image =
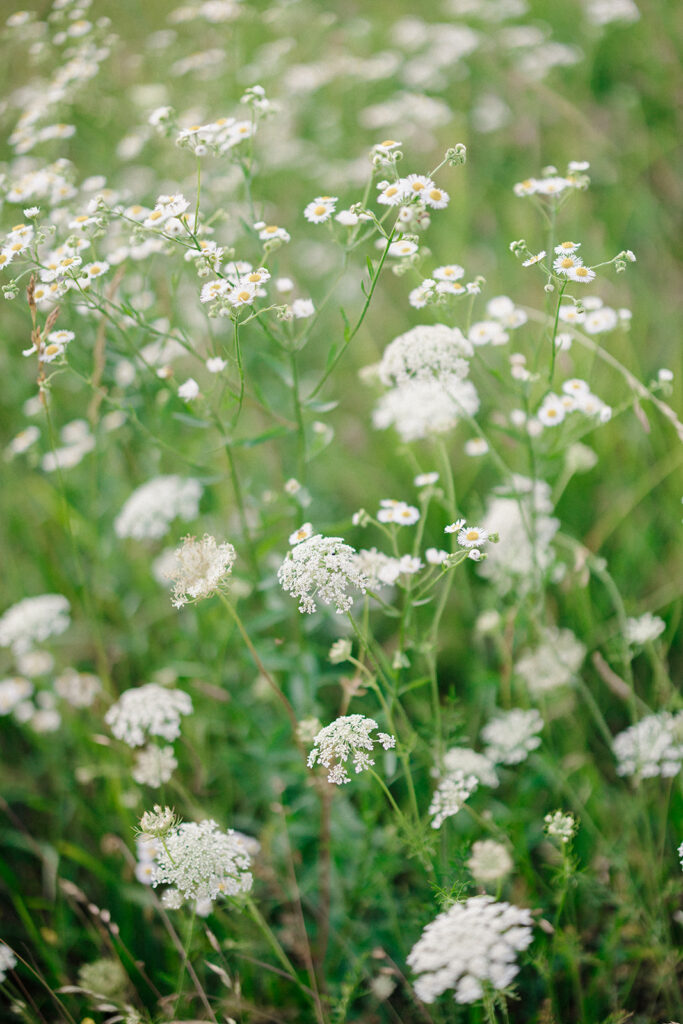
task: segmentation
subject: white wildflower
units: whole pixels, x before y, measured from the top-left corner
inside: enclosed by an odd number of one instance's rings
[[[462,769],[456,769],[443,777],[439,783],[431,801],[428,813],[433,816],[431,824],[432,828],[439,829],[444,820],[457,814],[478,787],[478,780],[474,775],[466,774]]]
[[[180,398],[187,402],[194,400],[199,396],[200,390],[197,381],[193,378],[188,378],[185,382],[178,387],[177,393]]]
[[[126,690],[106,713],[105,720],[116,738],[122,740],[130,747],[144,746],[147,736],[159,736],[171,743],[180,735],[180,716],[192,713],[192,701],[188,694],[178,689],[169,689],[153,683]]]
[[[73,668],[67,668],[55,679],[54,686],[55,691],[58,696],[74,707],[90,707],[102,689],[102,684],[99,678],[91,673],[82,673]]]
[[[0,984],[5,981],[7,972],[13,970],[17,964],[17,960],[11,949],[9,947],[5,942],[0,941]]]
[[[36,644],[41,643],[50,637],[62,634],[70,626],[70,604],[66,597],[58,594],[45,594],[34,597],[26,598],[8,608],[0,618],[0,647],[11,647],[15,655],[21,655],[31,650]]]
[[[466,864],[473,877],[478,883],[483,884],[500,881],[506,877],[513,869],[513,863],[509,853],[507,847],[493,839],[487,839],[473,843],[471,855]]]
[[[199,512],[199,503],[203,489],[201,483],[193,478],[183,478],[177,475],[167,475],[153,478],[133,492],[124,505],[114,524],[115,533],[121,538],[147,539],[146,538],[158,539],[164,536],[175,518],[190,521],[196,518]]]
[[[636,775],[645,778],[660,776],[666,778],[675,776],[680,771],[683,760],[683,711],[675,715],[667,712],[647,716],[639,722],[617,735],[613,742],[613,750],[618,762],[617,771],[619,775],[628,776]]]
[[[395,745],[395,737],[379,732],[376,738],[370,735],[378,726],[376,721],[358,714],[348,716],[341,717],[319,731],[314,739],[314,746],[308,757],[307,764],[310,769],[317,763],[329,769],[328,782],[340,785],[351,781],[345,765],[351,757],[356,774],[368,769],[376,763],[370,756],[374,749],[374,743],[378,741],[386,751]]]
[[[487,744],[485,754],[493,763],[508,765],[516,764],[525,760],[529,753],[540,745],[541,740],[538,734],[543,727],[543,719],[536,709],[526,711],[516,708],[505,712],[501,713],[484,726],[481,733],[482,738]]]
[[[167,576],[174,583],[172,603],[176,608],[180,608],[191,600],[200,600],[209,596],[224,587],[226,579],[230,573],[237,554],[232,544],[225,542],[218,545],[214,537],[206,534],[200,541],[191,536],[184,537],[182,545],[175,550],[175,565],[167,572]]]
[[[156,788],[169,781],[178,765],[171,746],[160,747],[152,744],[139,751],[136,755],[136,761],[131,773],[134,780],[139,784]]]
[[[27,700],[33,692],[34,688],[33,684],[26,678],[19,676],[15,676],[0,680],[0,717],[10,714],[18,705]]]
[[[498,991],[507,988],[520,970],[515,962],[517,953],[527,948],[533,939],[531,912],[505,902],[496,902],[491,896],[481,895],[453,905],[427,926],[407,958],[408,965],[420,976],[414,985],[416,994],[423,1002],[432,1003],[447,989],[455,989],[454,1000],[461,1004],[474,1002],[482,998],[486,984]]]
[[[661,618],[650,613],[646,613],[638,618],[627,618],[624,632],[625,638],[630,645],[636,646],[640,646],[653,641],[663,633],[666,627],[665,623]]]
[[[463,747],[454,747],[447,750],[443,758],[443,774],[449,774],[460,771],[467,775],[473,775],[479,783],[494,788],[498,786],[499,782],[494,763],[488,757],[469,748]]]
[[[209,819],[196,823],[184,823],[171,830],[157,854],[154,864],[153,885],[165,884],[173,887],[171,892],[179,894],[180,902],[193,900],[216,899],[221,895],[236,896],[250,891],[252,887],[252,876],[249,871],[250,857],[242,837],[231,830],[222,832],[215,821]],[[178,903],[178,896],[173,902]]]
[[[444,433],[454,428],[462,416],[470,417],[475,415],[479,408],[479,399],[474,385],[469,381],[450,375],[439,381],[410,380],[391,389],[380,399],[373,413],[373,424],[378,429],[385,429],[393,425],[404,442],[419,440],[435,434]]]
[[[473,354],[473,348],[458,328],[436,324],[418,326],[396,337],[385,349],[378,370],[380,381],[386,386],[395,386],[411,380],[430,381],[448,374],[461,379],[469,374],[469,359]]]
[[[525,654],[517,660],[514,667],[515,673],[524,679],[530,692],[535,695],[557,689],[570,683],[581,666],[586,653],[586,648],[576,637],[571,630],[550,627],[544,631],[542,643],[533,651]]]
[[[354,598],[347,592],[354,587],[364,593],[367,585],[367,579],[358,568],[355,559],[355,550],[339,538],[329,538],[318,534],[310,537],[290,550],[278,571],[278,579],[283,589],[299,599],[299,612],[312,614],[316,609],[316,598],[327,604],[334,604],[338,613],[342,614],[350,609]]]
[[[553,838],[559,839],[562,844],[567,844],[574,836],[578,828],[577,822],[572,814],[564,812],[560,810],[556,810],[555,812],[545,815],[544,820],[546,834]]]

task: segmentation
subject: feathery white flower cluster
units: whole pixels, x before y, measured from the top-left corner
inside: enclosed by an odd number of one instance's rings
[[[683,760],[683,711],[674,715],[668,712],[661,712],[644,717],[641,721],[620,733],[613,740],[613,750],[618,762],[617,771],[619,775],[649,778],[660,776],[666,778],[675,776],[680,771]]]
[[[545,830],[547,835],[557,839],[563,844],[567,844],[573,838],[578,828],[578,824],[572,814],[558,810],[544,816]]]
[[[180,716],[192,713],[193,708],[190,696],[183,691],[176,689],[169,689],[155,683],[151,683],[125,691],[106,713],[105,720],[115,737],[121,740],[131,747],[144,746],[147,736],[159,736],[171,743],[180,735]]]
[[[178,518],[187,521],[195,520],[199,511],[199,503],[203,490],[201,483],[195,478],[183,478],[177,475],[168,475],[153,478],[135,490],[128,498],[114,524],[115,533],[121,538],[148,539],[158,539],[164,536],[174,519]]]
[[[181,546],[175,550],[175,565],[165,575],[174,583],[172,603],[176,608],[180,608],[191,600],[199,600],[209,596],[221,587],[226,577],[230,574],[236,555],[233,545],[227,542],[218,545],[214,537],[207,534],[198,542],[192,535],[185,537]]]
[[[513,863],[509,853],[507,847],[493,839],[488,839],[474,842],[471,855],[466,864],[474,879],[481,884],[497,882],[505,878],[513,870]]]
[[[446,752],[443,758],[443,766],[444,774],[460,771],[467,775],[474,775],[480,784],[494,788],[499,785],[499,781],[494,764],[488,757],[469,748],[463,747],[453,747]]]
[[[340,538],[329,538],[319,534],[310,537],[291,549],[278,570],[278,580],[285,591],[299,599],[299,612],[312,614],[316,609],[316,598],[327,604],[334,604],[339,615],[351,609],[353,598],[347,591],[351,588],[356,588],[364,594],[368,583],[367,578],[359,569],[355,559],[356,551]]]
[[[13,970],[17,963],[17,960],[12,951],[6,943],[0,941],[0,984],[6,980],[7,971]]]
[[[534,695],[543,694],[569,684],[581,666],[587,650],[570,629],[562,629],[555,627],[545,629],[542,643],[535,650],[525,654],[516,661],[514,668],[515,673],[525,680],[530,693]]]
[[[498,533],[501,543],[489,551],[489,556],[479,569],[479,574],[492,581],[499,593],[504,594],[514,588],[516,592],[525,592],[534,586],[538,573],[548,572],[556,559],[551,544],[560,524],[558,519],[550,515],[553,509],[550,485],[541,480],[535,482],[523,476],[514,475],[512,489],[504,487],[496,488],[481,525],[490,533]]]
[[[214,820],[209,819],[196,823],[183,823],[172,829],[156,847],[152,873],[152,886],[163,884],[173,887],[163,895],[166,906],[176,908],[188,900],[215,900],[221,895],[236,896],[251,891],[250,857],[244,838],[232,830],[222,832]]]
[[[455,769],[442,778],[437,787],[432,798],[428,813],[433,816],[431,826],[434,830],[440,828],[444,820],[457,814],[478,787],[478,779],[473,775],[467,775],[462,769]]]
[[[374,425],[381,430],[393,425],[405,441],[418,440],[430,434],[449,431],[462,415],[473,416],[479,409],[479,398],[473,384],[465,379],[469,372],[468,358],[473,354],[472,346],[458,329],[437,324],[418,326],[394,339],[387,347],[381,361],[375,369],[381,383],[389,389],[380,399],[373,414]]]
[[[475,1002],[482,998],[487,983],[497,990],[506,989],[520,970],[515,961],[517,954],[528,947],[533,940],[531,911],[503,902],[496,902],[490,895],[480,895],[455,904],[441,914],[423,930],[422,935],[407,957],[408,964],[419,977],[414,986],[417,997],[430,1004],[447,989],[455,989],[454,1000],[462,1004]]]
[[[379,727],[376,721],[359,714],[341,717],[319,731],[314,739],[314,746],[309,754],[307,762],[309,769],[318,763],[329,769],[328,782],[339,785],[350,782],[350,777],[345,765],[351,756],[356,774],[366,770],[376,763],[370,756],[377,740],[386,751],[395,746],[395,737],[380,731],[375,738],[369,734]]]
[[[169,781],[178,765],[171,746],[159,746],[151,744],[137,752],[135,763],[131,773],[134,781],[141,785],[146,785],[156,788]]]
[[[485,755],[496,764],[510,765],[520,763],[526,759],[529,753],[542,743],[538,734],[544,726],[542,717],[536,709],[526,710],[515,708],[498,715],[485,725],[481,732],[482,739],[487,743]]]
[[[102,683],[98,676],[91,673],[80,672],[70,667],[61,672],[54,682],[55,693],[73,707],[79,708],[90,707],[102,690]]]
[[[666,627],[665,622],[658,616],[648,613],[646,613],[637,618],[627,618],[624,633],[625,638],[628,643],[633,646],[640,646],[653,641],[663,633]]]
[[[57,594],[46,594],[23,599],[6,610],[0,619],[0,647],[11,647],[15,655],[21,655],[31,650],[36,644],[44,641],[50,637],[62,634],[70,624],[70,604],[65,596]]]

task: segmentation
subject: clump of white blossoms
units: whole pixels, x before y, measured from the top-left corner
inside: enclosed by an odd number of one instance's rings
[[[169,781],[178,764],[171,746],[162,746],[150,745],[137,752],[136,761],[131,773],[134,780],[139,784],[156,788]]]
[[[165,535],[174,519],[178,518],[188,522],[196,518],[199,512],[199,503],[203,490],[201,483],[195,478],[183,478],[177,475],[167,475],[153,478],[135,490],[128,498],[114,524],[115,533],[121,538],[146,539],[159,539]]]
[[[505,878],[513,870],[513,863],[507,848],[503,844],[491,839],[474,842],[471,855],[466,864],[474,879],[481,884],[496,882]]]
[[[475,1002],[483,997],[486,983],[496,990],[506,989],[520,970],[515,961],[517,953],[527,948],[533,939],[531,911],[503,902],[496,902],[491,896],[481,895],[453,905],[427,926],[407,958],[408,964],[419,977],[414,986],[416,995],[424,1002],[433,1003],[445,990],[454,989],[455,1002],[463,1004]]]
[[[431,801],[428,813],[433,816],[431,824],[432,828],[439,829],[444,820],[457,814],[478,787],[478,780],[476,776],[466,774],[462,769],[457,769],[444,777],[439,783]]]
[[[541,740],[538,734],[543,727],[543,719],[537,710],[524,710],[516,708],[500,714],[487,723],[482,730],[481,735],[486,744],[485,754],[494,763],[507,765],[518,764],[525,760],[529,753],[540,745]]]
[[[613,742],[613,750],[618,762],[617,771],[619,775],[626,776],[636,775],[645,778],[658,777],[673,777],[680,771],[683,760],[683,712],[678,712],[675,716],[667,711],[647,716],[639,722],[617,735]]]
[[[14,969],[17,963],[17,959],[7,944],[3,942],[0,942],[0,984],[5,981],[7,972]]]
[[[472,382],[451,375],[439,380],[410,380],[387,391],[379,400],[372,414],[373,424],[378,429],[395,428],[403,441],[408,442],[423,439],[432,435],[447,432],[455,427],[461,417],[473,417],[479,409],[479,397]]]
[[[461,747],[454,747],[447,750],[443,758],[443,764],[444,774],[449,774],[460,770],[466,775],[473,775],[480,784],[494,788],[499,785],[499,780],[493,763],[488,757],[469,748]]]
[[[105,720],[115,737],[121,740],[131,747],[144,746],[147,736],[159,736],[171,743],[180,735],[180,716],[192,713],[193,708],[190,696],[183,691],[176,689],[169,689],[155,683],[151,683],[125,691],[106,713]]]
[[[308,757],[307,764],[310,769],[317,763],[329,769],[328,782],[340,785],[350,782],[350,777],[345,766],[350,757],[357,774],[372,767],[376,763],[370,756],[374,749],[374,743],[378,741],[385,750],[395,747],[395,737],[380,731],[375,738],[370,735],[378,726],[376,721],[359,714],[355,714],[338,718],[329,725],[322,728],[314,738],[314,746]]]
[[[653,641],[663,633],[666,627],[665,623],[661,618],[650,613],[646,613],[638,618],[627,618],[624,631],[625,638],[630,645],[636,646],[640,646]]]
[[[216,899],[221,895],[236,896],[251,891],[250,855],[243,837],[231,830],[223,832],[214,820],[209,819],[196,823],[181,823],[165,835],[156,852],[152,876],[152,886],[162,884],[171,886],[169,898],[164,900],[168,906],[178,906],[188,900]]]
[[[578,830],[578,824],[572,814],[558,810],[544,816],[545,831],[548,836],[558,839],[562,844],[566,845],[571,840]]]
[[[386,387],[395,386],[413,380],[429,381],[449,376],[464,378],[469,374],[469,362],[474,350],[472,344],[464,337],[459,329],[441,324],[417,326],[395,338],[385,349],[377,370],[380,381]]]
[[[524,679],[530,692],[535,695],[545,693],[569,684],[581,666],[586,652],[585,647],[570,630],[550,627],[545,630],[543,642],[533,651],[525,654],[515,663],[514,669],[516,674]]]
[[[0,646],[12,648],[15,655],[25,654],[38,644],[53,636],[62,634],[70,624],[70,604],[65,596],[57,594],[46,594],[22,600],[8,608],[0,618]]]
[[[218,545],[214,537],[206,534],[200,541],[191,536],[185,537],[181,546],[175,550],[175,565],[165,573],[174,584],[172,603],[178,609],[192,600],[199,600],[209,596],[218,590],[232,570],[236,555],[233,545],[226,542]]]
[[[326,604],[333,604],[338,614],[342,614],[352,608],[353,598],[348,592],[353,587],[364,593],[368,584],[367,578],[360,570],[355,559],[356,551],[340,538],[329,538],[318,534],[307,538],[289,551],[278,571],[278,581],[286,592],[299,599],[299,612],[311,614],[316,610],[315,598]]]

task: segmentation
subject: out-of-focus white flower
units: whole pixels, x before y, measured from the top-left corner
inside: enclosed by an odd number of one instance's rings
[[[175,565],[167,571],[168,578],[173,581],[173,606],[179,608],[191,601],[201,600],[222,588],[232,569],[236,556],[235,549],[232,544],[225,542],[218,545],[214,537],[206,534],[200,541],[191,536],[184,537],[182,545],[175,550]]]
[[[20,655],[30,651],[36,643],[41,643],[50,637],[63,633],[70,624],[70,604],[66,597],[58,594],[45,594],[36,597],[26,598],[7,609],[0,618],[0,647],[11,647],[15,654]]]
[[[133,492],[124,505],[114,524],[115,533],[121,538],[147,539],[146,538],[158,539],[164,536],[175,517],[189,522],[197,517],[199,510],[199,503],[203,489],[201,483],[193,478],[185,478],[175,475],[154,477]]]
[[[673,715],[667,711],[647,716],[636,724],[618,734],[613,741],[613,750],[618,762],[617,771],[619,775],[627,776],[636,775],[643,778],[662,777],[673,777],[680,771],[683,760],[683,712]]]
[[[125,691],[106,713],[105,720],[115,737],[121,740],[131,747],[143,746],[148,736],[159,736],[171,743],[180,735],[180,716],[192,713],[192,701],[188,694],[178,689],[169,689],[154,683],[151,683]]]
[[[538,734],[543,727],[543,719],[536,709],[526,711],[516,708],[500,714],[484,726],[481,733],[482,738],[487,744],[485,754],[493,763],[508,765],[520,763],[525,760],[529,753],[540,745],[541,740]]]

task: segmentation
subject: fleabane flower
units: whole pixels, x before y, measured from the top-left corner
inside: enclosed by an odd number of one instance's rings
[[[335,606],[338,614],[342,614],[351,608],[354,600],[348,590],[357,589],[364,593],[368,583],[367,578],[359,569],[355,560],[355,549],[345,543],[342,538],[329,538],[319,534],[305,539],[290,550],[278,571],[278,580],[285,591],[299,599],[299,612],[311,614],[316,610],[316,599]]]
[[[340,717],[319,731],[314,740],[314,746],[309,754],[307,762],[309,769],[318,763],[329,769],[328,774],[328,781],[333,784],[341,785],[350,782],[350,777],[345,766],[350,758],[356,774],[372,767],[375,763],[371,756],[376,741],[386,750],[395,746],[395,737],[380,731],[375,738],[369,734],[379,727],[376,721],[359,714]]]
[[[533,939],[531,911],[503,902],[496,902],[492,896],[481,895],[453,905],[427,926],[407,958],[407,963],[419,977],[415,984],[415,993],[423,1002],[432,1003],[446,990],[453,989],[456,1003],[464,1004],[476,1002],[484,996],[485,985],[498,991],[507,988],[520,970],[515,962],[517,953],[527,948]]]
[[[399,181],[386,184],[382,187],[377,197],[377,202],[383,205],[395,206],[400,204],[403,200],[406,194],[405,186],[403,181]]]
[[[336,207],[337,197],[325,196],[321,196],[316,198],[305,207],[304,211],[304,215],[307,220],[312,223],[322,223],[330,219],[334,212]]]
[[[191,714],[193,709],[190,696],[182,690],[170,689],[154,683],[150,683],[142,686],[126,690],[105,714],[105,721],[116,738],[121,740],[131,747],[143,746],[148,736],[159,736],[171,743],[180,735],[180,724],[181,716]]]
[[[378,521],[384,523],[393,523],[399,525],[412,525],[418,521],[420,517],[419,509],[404,502],[392,499],[385,499],[381,501],[381,507],[377,514]]]
[[[488,541],[489,537],[488,531],[480,527],[469,527],[465,526],[458,532],[457,541],[461,547],[470,548],[478,547]]]
[[[174,582],[172,604],[179,608],[191,601],[196,601],[207,597],[224,587],[236,557],[235,549],[232,544],[226,542],[218,544],[213,536],[206,534],[200,541],[191,536],[184,537],[182,545],[175,550],[175,566],[166,573],[167,578]]]
[[[579,266],[575,266],[566,271],[566,277],[570,280],[574,282],[586,284],[593,280],[596,276],[595,271],[588,267],[581,265]]]

